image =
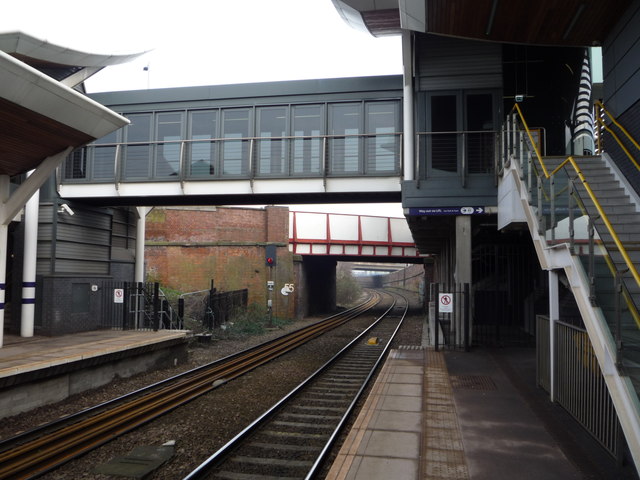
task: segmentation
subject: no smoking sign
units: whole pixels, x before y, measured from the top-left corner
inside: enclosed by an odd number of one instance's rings
[[[439,312],[444,313],[453,313],[453,295],[450,293],[439,293]]]

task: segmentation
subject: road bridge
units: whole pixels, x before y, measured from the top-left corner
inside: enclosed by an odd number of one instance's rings
[[[342,259],[351,258],[406,262],[422,262],[405,219],[379,216],[326,213],[298,212],[290,212],[290,228],[289,249],[293,254],[340,257]]]

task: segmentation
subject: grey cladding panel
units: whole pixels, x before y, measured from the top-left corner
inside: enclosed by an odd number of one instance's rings
[[[66,225],[58,225],[58,236],[57,234],[58,241],[65,241],[103,245],[110,245],[110,231],[96,230],[91,228],[64,224]]]
[[[82,260],[87,260],[91,261],[95,260],[100,261],[108,261],[110,257],[110,247],[108,246],[62,242],[57,242],[56,255],[57,259],[64,258]]]
[[[640,8],[636,1],[636,5],[629,9],[628,14],[620,20],[613,32],[606,40],[603,49],[605,104],[614,115],[621,115],[640,99]]]
[[[121,223],[117,223],[114,221],[113,225],[113,229],[112,233],[113,235],[126,236],[131,231],[128,229],[132,228],[129,225]]]
[[[56,273],[62,273],[94,275],[107,275],[109,272],[109,263],[91,262],[86,262],[75,260],[58,260],[56,263]]]
[[[496,44],[470,41],[452,38],[421,35],[418,42],[418,65],[419,89],[423,91],[454,89],[469,89],[502,88],[502,53],[500,45]]]

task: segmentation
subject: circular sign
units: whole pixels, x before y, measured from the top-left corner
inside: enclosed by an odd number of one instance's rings
[[[449,313],[453,311],[453,297],[451,293],[440,293],[439,296],[439,312]]]

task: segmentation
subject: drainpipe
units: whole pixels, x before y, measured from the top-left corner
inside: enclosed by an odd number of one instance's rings
[[[24,216],[24,247],[23,266],[21,320],[21,324],[20,333],[21,337],[32,337],[34,333],[35,301],[36,273],[37,249],[38,226],[39,214],[39,190],[36,190],[25,205]],[[33,170],[26,175],[30,176],[33,172]],[[54,209],[53,215],[58,214]]]
[[[145,232],[146,228],[146,215],[148,211],[148,207],[136,207],[138,218],[136,224],[136,235],[135,258],[135,269],[134,282],[144,282],[145,279],[144,264]]]
[[[411,181],[415,179],[414,139],[414,106],[413,83],[413,53],[412,34],[410,30],[402,30],[402,37],[403,73],[403,163],[404,167],[403,178],[404,181]]]

